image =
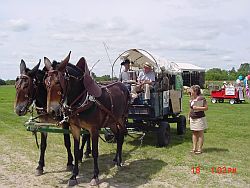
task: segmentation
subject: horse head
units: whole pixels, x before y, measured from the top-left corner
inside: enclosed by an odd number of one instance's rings
[[[58,115],[60,112],[60,108],[62,103],[64,99],[64,95],[62,95],[66,93],[66,67],[69,62],[71,51],[66,58],[59,63],[58,64],[55,60],[52,64],[51,61],[46,57],[44,57],[44,60],[45,66],[47,70],[46,76],[44,81],[47,91],[47,112],[53,115]]]
[[[83,57],[79,60],[76,66],[69,63],[71,51],[68,56],[60,63],[55,62],[51,63],[51,62],[46,56],[44,59],[45,66],[47,70],[47,76],[45,80],[45,84],[47,89],[47,112],[56,115],[60,115],[60,109],[64,103],[65,104],[71,107],[80,102],[89,94],[95,97],[99,97],[101,94],[101,89],[92,78],[88,69],[86,61]]]
[[[36,76],[38,69],[40,65],[40,60],[39,63],[31,70],[26,67],[26,62],[25,64],[24,60],[21,60],[20,67],[20,74],[16,79],[15,86],[16,90],[16,94],[14,108],[17,115],[22,116],[26,114],[28,110],[29,107],[32,103],[35,98],[35,94],[36,90],[35,91]]]

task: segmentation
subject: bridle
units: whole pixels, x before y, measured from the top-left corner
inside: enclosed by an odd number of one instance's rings
[[[58,123],[61,124],[68,121],[71,116],[78,115],[83,112],[89,109],[95,104],[99,108],[106,113],[106,117],[103,124],[105,125],[108,121],[110,117],[115,121],[117,125],[121,125],[121,124],[113,114],[113,102],[110,91],[106,86],[105,89],[109,95],[111,103],[111,110],[107,109],[103,104],[96,99],[96,98],[89,94],[86,88],[77,96],[71,104],[67,105],[67,98],[69,87],[69,82],[71,78],[78,80],[76,81],[81,81],[84,86],[85,77],[88,73],[86,72],[85,71],[81,77],[76,77],[68,73],[67,68],[65,72],[57,71],[59,70],[54,70],[51,68],[47,73],[44,83],[45,83],[47,90],[51,89],[51,81],[53,78],[53,74],[57,76],[58,80],[61,90],[57,92],[57,96],[61,97],[59,102],[60,108],[60,112],[63,116],[63,120]],[[75,105],[76,101],[80,101],[79,105]]]
[[[29,107],[33,102],[35,99],[37,91],[36,80],[35,76],[33,79],[29,76],[24,74],[22,74],[16,78],[15,89],[16,87],[16,95],[18,96],[19,93],[21,89],[21,84],[22,80],[26,80],[28,81],[27,88],[28,93],[24,96],[25,98],[28,102],[25,108],[28,112],[29,111]]]
[[[51,88],[51,84],[52,76],[54,75],[58,75],[59,84],[60,84],[61,91],[59,91],[58,90],[57,95],[59,95],[61,99],[59,103],[62,104],[63,104],[63,103],[66,99],[67,87],[68,82],[65,80],[69,80],[68,79],[67,73],[63,73],[59,71],[51,69],[47,72],[46,73],[44,79],[45,86],[48,92]]]
[[[69,82],[71,78],[75,79],[76,80],[81,81],[84,79],[85,75],[85,73],[80,77],[76,77],[68,73],[67,68],[65,72],[63,72],[56,70],[50,69],[46,74],[44,82],[48,92],[49,89],[51,89],[51,80],[53,79],[52,76],[55,75],[57,76],[61,91],[57,91],[57,95],[61,98],[60,99],[59,103],[61,107],[60,111],[62,111],[64,115],[67,114],[68,117],[69,113],[71,114],[79,108],[86,104],[88,101],[89,96],[87,91],[86,89],[78,96],[77,96],[75,100],[68,105],[67,102],[67,95],[69,88]],[[75,105],[77,101],[78,101],[81,100],[80,104],[82,104],[79,106]]]

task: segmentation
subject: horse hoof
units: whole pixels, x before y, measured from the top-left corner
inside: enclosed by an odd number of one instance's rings
[[[68,182],[68,186],[74,186],[78,184],[77,180],[75,179],[70,179]]]
[[[43,174],[43,170],[41,169],[36,169],[35,175],[38,176],[44,175]]]
[[[96,178],[93,178],[90,183],[91,186],[97,186],[99,183],[99,179],[98,178],[94,179]]]
[[[75,165],[70,164],[72,165],[67,165],[66,170],[67,171],[72,171],[74,166]]]

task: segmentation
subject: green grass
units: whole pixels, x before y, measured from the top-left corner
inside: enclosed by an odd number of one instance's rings
[[[191,133],[188,129],[186,135],[182,136],[176,136],[176,124],[171,124],[171,144],[165,148],[155,148],[156,142],[155,132],[147,134],[141,147],[139,140],[126,136],[123,151],[124,167],[118,169],[112,165],[112,160],[115,152],[116,144],[113,143],[109,144],[99,140],[99,159],[100,177],[104,182],[108,182],[111,186],[130,187],[164,187],[168,186],[183,187],[192,187],[196,186],[201,187],[247,187],[250,183],[250,162],[249,158],[250,152],[249,148],[250,128],[250,101],[240,104],[218,103],[214,104],[210,103],[210,99],[207,97],[209,109],[206,113],[209,127],[205,134],[204,153],[201,155],[193,155],[189,153],[192,145],[191,140]],[[4,172],[0,171],[0,179],[6,176],[6,171],[10,174],[33,174],[37,165],[39,151],[36,147],[34,138],[31,133],[26,131],[23,124],[30,117],[18,117],[14,112],[13,107],[15,94],[15,90],[13,86],[0,86],[0,93],[0,166],[5,168]],[[56,186],[65,184],[70,176],[69,172],[62,171],[66,165],[66,153],[63,144],[63,136],[60,134],[49,134],[48,139],[48,145],[46,153],[46,174],[41,177],[30,176],[32,178],[43,181],[44,185]],[[92,177],[93,165],[92,159],[84,160],[80,167],[80,171],[81,183],[88,183]],[[232,173],[220,174],[211,172],[211,167],[224,167],[228,168],[236,168],[236,173]],[[188,96],[185,95],[183,101],[183,114],[187,116],[188,110]],[[200,174],[193,174],[191,169],[200,166]],[[38,181],[36,186],[41,186]]]

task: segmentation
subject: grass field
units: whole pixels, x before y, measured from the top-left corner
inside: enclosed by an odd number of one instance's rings
[[[250,123],[250,101],[240,104],[218,103],[212,104],[207,96],[209,109],[206,113],[209,127],[205,134],[204,153],[200,155],[194,155],[189,153],[191,146],[191,133],[188,129],[185,136],[176,136],[176,124],[171,124],[171,144],[165,148],[159,148],[155,147],[156,141],[154,133],[146,135],[142,146],[140,146],[140,140],[129,137],[125,138],[124,148],[123,152],[124,166],[118,169],[112,165],[112,160],[114,156],[116,145],[112,143],[105,143],[100,140],[99,153],[99,158],[100,178],[102,182],[99,187],[197,187],[249,187],[250,185]],[[38,159],[39,151],[36,147],[34,136],[25,130],[24,123],[30,116],[19,117],[14,113],[13,106],[15,94],[15,90],[13,86],[0,86],[0,187],[65,187],[70,176],[70,172],[65,172],[64,169],[66,165],[66,152],[63,145],[63,136],[59,134],[50,134],[48,137],[48,145],[46,153],[46,161],[45,174],[37,178],[34,174]],[[88,159],[81,163],[80,172],[79,187],[83,187],[87,186],[92,176],[92,159]],[[188,96],[184,96],[184,100],[183,104],[184,108],[183,114],[187,116],[188,110]]]

